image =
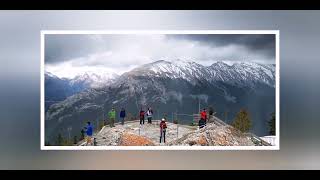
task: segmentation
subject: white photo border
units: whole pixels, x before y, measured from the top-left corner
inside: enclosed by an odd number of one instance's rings
[[[40,149],[43,150],[280,150],[280,81],[280,62],[279,58],[280,54],[279,50],[280,46],[279,38],[280,32],[279,30],[97,30],[99,31],[93,30],[41,30],[40,35],[41,58],[40,61],[40,79],[41,97],[40,101],[41,105],[40,108],[41,126]],[[45,82],[44,76],[45,54],[44,50],[45,42],[45,34],[93,34],[91,35],[100,34],[274,34],[276,38],[275,37],[276,53],[276,96],[276,133],[275,146],[45,146],[45,117],[44,86]]]

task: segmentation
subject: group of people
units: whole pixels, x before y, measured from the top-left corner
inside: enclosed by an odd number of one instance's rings
[[[114,124],[116,117],[116,112],[114,106],[108,113],[109,123],[111,128],[114,127],[115,127]],[[122,108],[120,112],[120,114],[121,124],[124,125],[124,121],[126,116],[126,113],[124,108]]]
[[[153,110],[149,107],[146,112],[141,108],[140,113],[139,111],[140,123],[141,125],[144,124],[145,120],[145,116],[147,118],[148,122],[148,124],[152,124]],[[112,108],[108,113],[109,120],[110,126],[111,127],[115,127],[114,124],[116,117],[116,113],[115,108]],[[124,108],[121,108],[120,114],[119,115],[121,120],[121,124],[124,125],[125,118],[126,116],[126,112]]]
[[[149,107],[146,112],[143,110],[143,109],[142,107],[139,114],[140,118],[140,125],[144,124],[145,120],[145,116],[146,118],[147,116],[148,124],[152,124],[153,110]]]
[[[148,122],[148,124],[152,124],[152,122],[153,110],[149,107],[146,112],[141,108],[140,113],[139,111],[140,121],[140,125],[143,125],[144,123],[145,117],[147,118]],[[160,123],[160,143],[161,143],[163,139],[164,144],[166,141],[165,139],[167,126],[165,117],[164,119],[163,117]],[[90,122],[87,122],[87,127],[85,127],[86,131],[85,131],[87,135],[86,139],[87,145],[92,143],[93,128]],[[206,126],[207,120],[207,114],[206,109],[203,109],[200,113],[199,128],[202,128]],[[116,113],[114,108],[112,108],[108,113],[109,118],[110,122],[110,128],[115,127],[114,122],[116,117]],[[119,115],[121,120],[121,124],[124,125],[125,118],[126,116],[126,112],[124,108],[122,108]]]

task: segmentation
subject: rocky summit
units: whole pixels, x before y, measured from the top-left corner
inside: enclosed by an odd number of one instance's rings
[[[175,145],[190,146],[253,146],[255,145],[251,139],[251,138],[241,133],[241,132],[234,128],[230,126],[219,126],[214,123],[208,123],[206,127],[197,130],[190,133],[185,134],[183,137],[172,141],[167,145],[171,146]]]
[[[159,125],[159,121],[154,121],[153,124],[148,124],[140,125],[138,121],[132,121],[124,124],[125,125],[118,124],[112,128],[105,126],[100,132],[95,135],[97,146],[158,146],[162,145],[167,146],[253,146],[258,145],[253,142],[251,137],[246,134],[242,133],[238,130],[229,125],[222,125],[218,123],[212,122],[208,123],[206,127],[200,129],[196,126],[180,125],[175,124],[167,121],[167,126],[166,143],[159,143],[160,133]]]

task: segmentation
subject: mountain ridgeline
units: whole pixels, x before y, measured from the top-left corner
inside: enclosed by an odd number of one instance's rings
[[[95,126],[97,122],[103,119],[107,119],[107,112],[114,106],[119,114],[120,108],[124,107],[128,115],[133,119],[137,118],[138,112],[141,108],[152,107],[154,111],[154,117],[157,119],[167,115],[168,121],[172,120],[172,113],[176,112],[180,114],[190,114],[198,113],[199,107],[199,101],[201,108],[213,107],[217,117],[222,119],[229,123],[233,120],[237,112],[242,108],[246,108],[249,112],[250,117],[252,121],[252,132],[260,136],[268,134],[268,122],[271,113],[275,111],[275,64],[261,64],[250,62],[239,62],[231,64],[219,61],[209,66],[204,66],[194,62],[188,62],[179,60],[172,62],[161,60],[141,66],[114,78],[112,81],[106,81],[100,86],[83,88],[82,91],[73,94],[62,101],[51,105],[48,109],[45,116],[46,136],[52,142],[59,132],[67,136],[67,127],[72,127],[71,134],[79,137],[80,131],[87,121],[93,122]],[[178,123],[189,124],[192,122],[192,116],[177,115]]]
[[[68,97],[85,90],[89,88],[100,87],[107,83],[111,83],[117,76],[116,74],[111,74],[105,73],[107,74],[100,75],[93,73],[85,73],[81,75],[78,75],[73,78],[60,78],[57,76],[49,72],[46,72],[45,75],[45,111],[47,111],[51,105],[64,100]]]

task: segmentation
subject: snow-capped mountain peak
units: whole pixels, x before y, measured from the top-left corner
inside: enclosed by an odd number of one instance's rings
[[[70,84],[81,83],[85,84],[91,87],[98,87],[103,86],[107,83],[109,83],[113,81],[114,80],[120,76],[114,73],[109,73],[107,72],[98,74],[94,72],[85,72],[85,73],[77,75],[76,77],[70,80]]]
[[[128,73],[137,76],[153,76],[157,77],[178,78],[184,79],[194,84],[197,81],[201,81],[205,80],[211,83],[219,82],[223,82],[234,85],[241,86],[253,86],[257,83],[261,83],[266,84],[270,86],[274,86],[275,82],[275,66],[271,64],[263,64],[252,62],[241,62],[241,61],[230,63],[231,62],[217,61],[209,66],[204,66],[195,62],[182,60],[172,61],[159,60],[152,63],[147,64],[134,69]]]

